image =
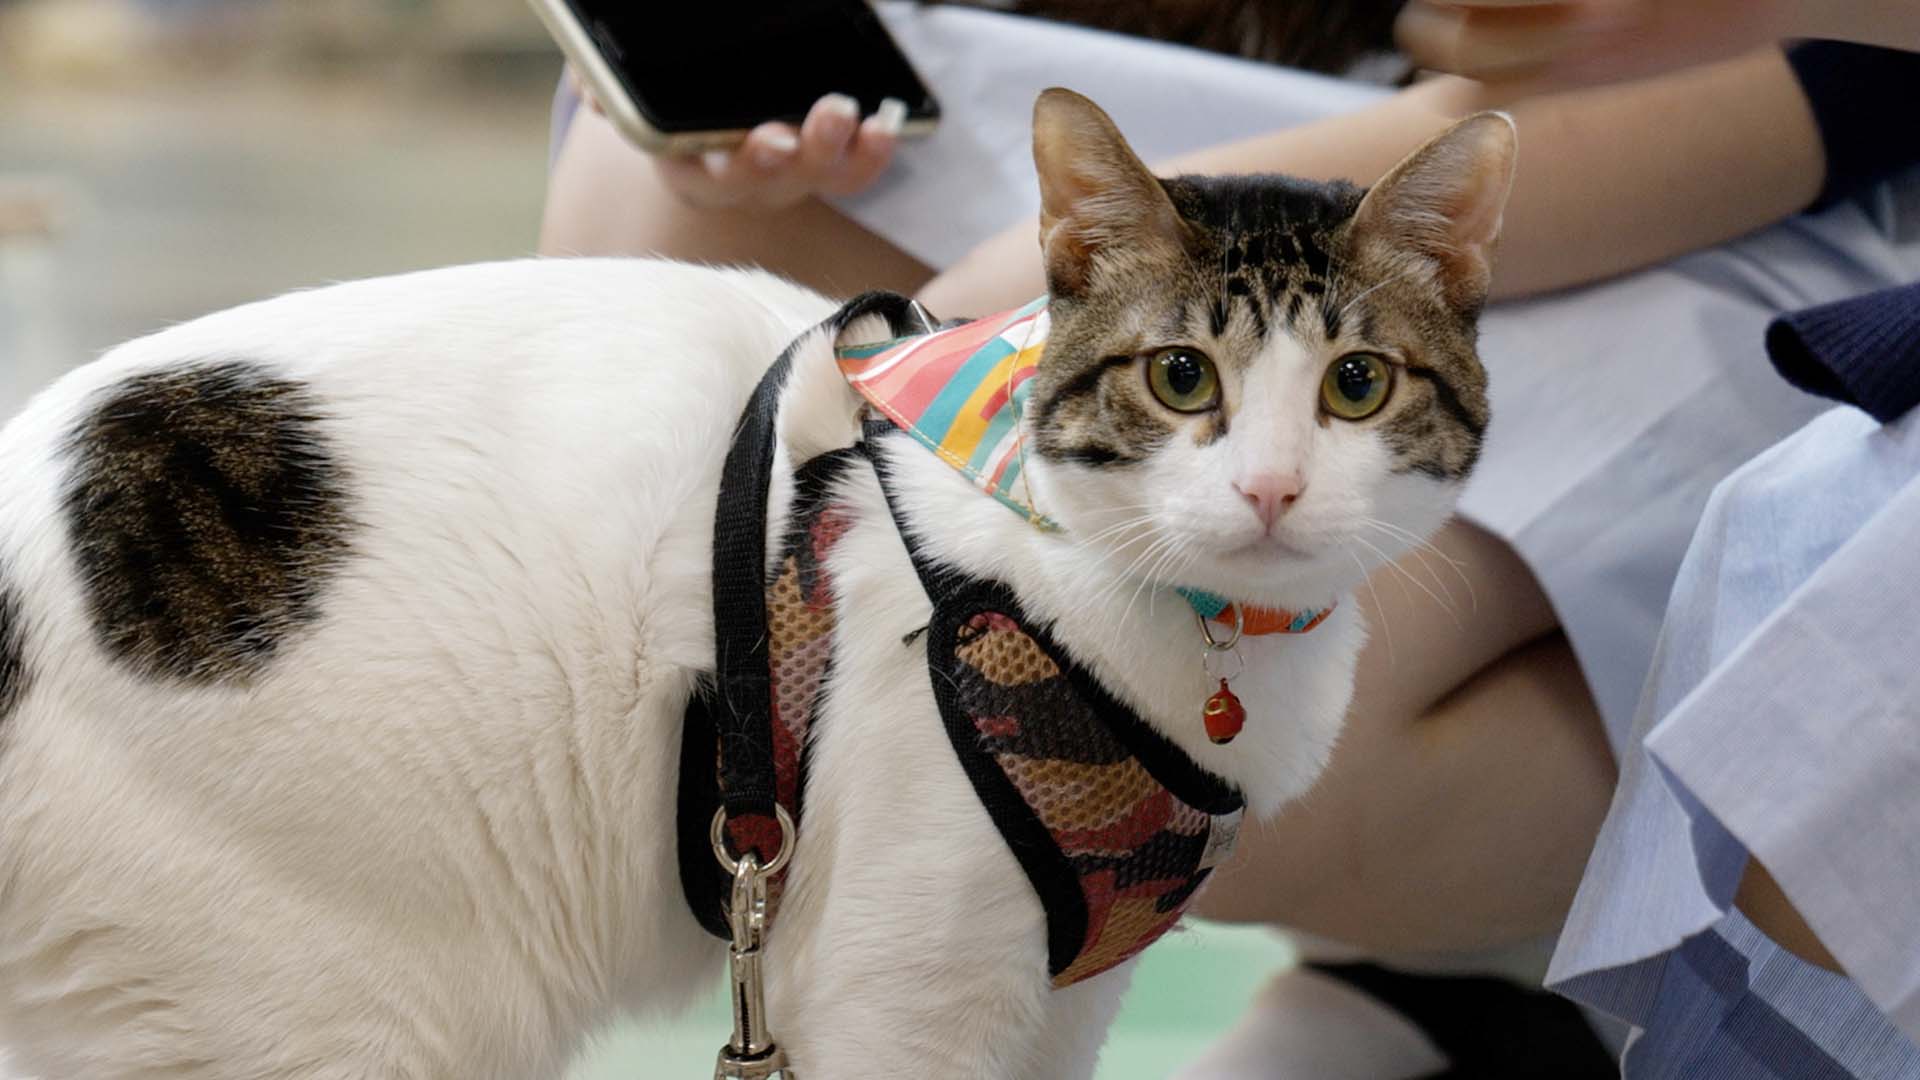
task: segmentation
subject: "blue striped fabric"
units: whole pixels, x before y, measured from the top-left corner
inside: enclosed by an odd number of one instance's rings
[[[1630,1043],[1623,1061],[1623,1074],[1635,1080],[1900,1080],[1920,1076],[1920,1050],[1903,1038],[1848,980],[1801,962],[1772,943],[1734,911],[1721,925],[1688,939],[1638,981],[1619,984],[1620,996],[1603,995],[1607,1008],[1635,1014],[1641,1033]]]
[[[1623,1065],[1628,1080],[1825,1080],[1920,1080],[1920,674],[1909,629],[1920,598],[1920,412],[1884,428],[1852,408],[1826,414],[1722,482],[1710,502],[1679,575],[1639,713],[1621,746],[1621,778],[1547,975],[1551,987],[1635,1026]],[[1779,948],[1742,916],[1732,900],[1750,857],[1764,865],[1851,979],[1814,967]]]

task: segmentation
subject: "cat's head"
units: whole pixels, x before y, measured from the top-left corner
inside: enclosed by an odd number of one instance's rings
[[[1042,195],[1041,230],[1054,323],[1026,405],[1027,447],[1039,507],[1085,545],[1129,573],[1263,603],[1297,606],[1320,604],[1440,525],[1476,460],[1488,418],[1485,375],[1475,352],[1476,326],[1515,159],[1515,132],[1507,117],[1486,113],[1463,120],[1408,157],[1370,190],[1273,176],[1156,178],[1145,168],[1101,109],[1069,90],[1049,90],[1036,104],[1034,148]]]

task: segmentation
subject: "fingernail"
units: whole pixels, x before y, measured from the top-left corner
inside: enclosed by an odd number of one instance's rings
[[[820,100],[819,107],[829,115],[844,119],[857,121],[860,114],[859,102],[854,98],[845,94],[836,93],[827,95]]]
[[[890,97],[883,100],[869,123],[876,132],[896,137],[903,129],[909,110],[905,102],[899,99]]]
[[[763,168],[774,168],[782,164],[799,149],[799,141],[792,133],[782,130],[773,130],[758,134],[753,152],[753,160],[756,165]]]
[[[724,149],[715,149],[702,153],[701,158],[703,166],[709,174],[717,176],[726,170],[731,160],[731,152]]]
[[[1454,20],[1447,15],[1422,2],[1416,0],[1404,7],[1395,22],[1394,33],[1396,43],[1403,48],[1417,53],[1424,49],[1431,50],[1437,43],[1434,38],[1445,31]]]

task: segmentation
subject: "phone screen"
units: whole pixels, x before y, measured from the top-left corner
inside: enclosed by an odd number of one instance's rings
[[[871,114],[886,97],[904,100],[913,118],[936,116],[934,100],[864,0],[677,0],[667,3],[636,3],[631,0],[566,0],[647,121],[666,134],[749,128],[767,120],[799,122],[818,98],[834,91],[858,98],[863,114]]]

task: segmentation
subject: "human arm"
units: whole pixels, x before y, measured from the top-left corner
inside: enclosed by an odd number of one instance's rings
[[[1920,159],[1920,131],[1911,124],[1911,103],[1920,91],[1920,3],[1902,0],[1694,0],[1681,4],[1652,0],[1414,0],[1403,10],[1397,37],[1416,62],[1479,81],[1495,94],[1526,95],[1641,77],[1715,60],[1764,44],[1797,39],[1788,50],[1789,61],[1813,113],[1826,157],[1825,183],[1815,203],[1821,206]]]
[[[1761,46],[1792,39],[1820,39],[1920,51],[1920,5],[1907,0],[1663,0],[1411,0],[1395,26],[1398,43],[1420,66],[1469,77],[1520,93],[1636,78],[1727,58]]]
[[[1520,152],[1514,192],[1507,208],[1493,286],[1494,297],[1525,295],[1605,278],[1739,236],[1804,209],[1820,189],[1824,170],[1819,132],[1792,71],[1778,49],[1770,47],[1720,63],[1642,81],[1515,101],[1499,90],[1454,77],[1429,80],[1352,114],[1208,149],[1159,165],[1159,173],[1284,172],[1319,179],[1343,177],[1369,183],[1453,120],[1481,108],[1506,108],[1519,126]],[[921,297],[936,313],[972,313],[1012,306],[1044,290],[1034,224],[1026,221],[987,242],[928,284]]]

